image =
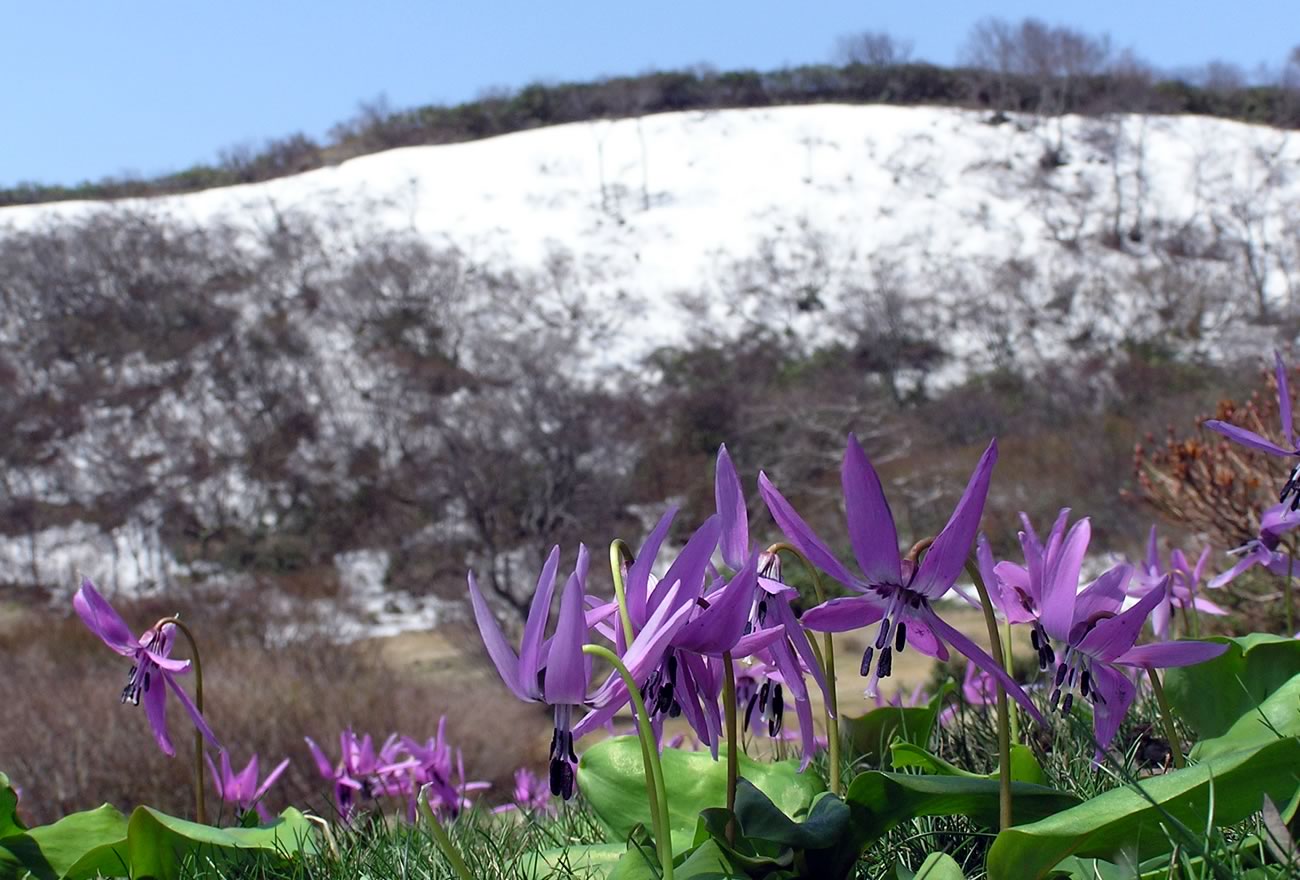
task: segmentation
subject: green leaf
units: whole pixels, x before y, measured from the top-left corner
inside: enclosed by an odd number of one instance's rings
[[[1216,738],[1228,732],[1239,718],[1252,711],[1286,683],[1300,673],[1300,640],[1267,634],[1256,633],[1240,638],[1217,637],[1206,640],[1230,645],[1225,653],[1216,658],[1193,666],[1167,669],[1164,674],[1164,687],[1173,709],[1195,732],[1199,739]]]
[[[610,870],[628,853],[628,846],[622,842],[557,848],[525,853],[515,865],[528,880],[549,880],[561,878],[577,880],[593,880],[606,877]]]
[[[297,854],[312,854],[316,852],[314,830],[310,822],[297,809],[289,808],[268,825],[255,828],[216,828],[169,816],[148,807],[137,807],[130,818],[127,832],[133,876],[175,880],[187,858],[197,857],[224,866],[234,864],[248,855],[287,857]]]
[[[73,813],[53,823],[0,838],[0,880],[22,877],[27,871],[38,880],[94,878],[99,875],[120,876],[127,872],[127,818],[113,806],[106,804],[93,810]]]
[[[840,718],[840,728],[847,738],[851,757],[864,759],[871,764],[882,766],[889,755],[889,746],[897,739],[923,747],[928,745],[937,718],[947,697],[955,688],[951,682],[946,682],[933,696],[925,707],[903,707],[885,706],[874,709],[861,716]]]
[[[732,878],[745,878],[745,874],[730,863],[726,853],[710,838],[674,860],[674,877],[678,880],[728,880]],[[653,848],[646,849],[630,844],[622,858],[608,875],[608,880],[657,880],[661,875],[660,867],[654,856]]]
[[[586,749],[578,767],[578,783],[587,801],[615,839],[625,840],[638,825],[648,829],[653,827],[646,797],[641,749],[637,738],[629,736],[608,739]],[[661,757],[668,797],[670,831],[694,834],[699,813],[708,808],[726,806],[726,759],[715,761],[708,752],[689,752],[665,748]],[[817,772],[798,773],[798,761],[760,763],[739,755],[739,774],[765,793],[788,816],[797,817],[808,810],[816,794],[824,790],[824,783]]]
[[[900,863],[897,870],[898,880],[965,880],[965,876],[957,862],[945,853],[936,852],[929,854],[918,869],[914,872],[907,869]]]
[[[1191,749],[1190,757],[1201,760],[1266,744],[1283,737],[1300,735],[1300,675],[1297,675],[1267,696],[1258,707],[1246,712],[1221,736],[1200,741]]]
[[[0,772],[0,838],[26,830],[26,827],[17,816],[18,794],[12,787],[9,779],[6,774]]]
[[[1036,822],[1001,831],[990,850],[987,867],[990,880],[1005,878],[1042,878],[1067,856],[1113,859],[1123,850],[1135,852],[1139,859],[1170,851],[1174,829],[1168,827],[1170,817],[1190,828],[1199,838],[1210,823],[1221,825],[1237,823],[1260,809],[1266,794],[1276,802],[1288,802],[1300,784],[1300,740],[1282,738],[1257,749],[1219,756],[1203,763],[1103,793],[1082,804]]]
[[[983,825],[996,827],[999,810],[999,784],[992,780],[868,771],[855,778],[849,787],[845,799],[852,810],[854,831],[866,842],[881,837],[898,824],[922,816],[964,815]],[[1013,818],[1020,822],[1032,821],[1078,805],[1077,796],[1038,785],[1012,783]]]
[[[897,769],[917,769],[928,774],[976,779],[999,780],[999,770],[986,774],[977,774],[962,769],[913,744],[896,741],[891,747],[893,766]],[[1011,781],[1043,785],[1046,781],[1045,774],[1030,748],[1021,744],[1012,744],[1011,749]]]

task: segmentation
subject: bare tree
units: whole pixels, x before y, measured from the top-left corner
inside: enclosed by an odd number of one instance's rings
[[[842,36],[837,40],[835,54],[836,59],[843,64],[859,64],[876,67],[885,67],[907,63],[911,58],[913,47],[912,41],[895,37],[885,32],[877,31],[868,31],[857,34]]]

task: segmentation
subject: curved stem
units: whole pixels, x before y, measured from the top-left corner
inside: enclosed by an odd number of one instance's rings
[[[838,723],[838,703],[833,641],[832,633],[823,633],[824,651],[819,653],[823,668],[823,673],[828,689],[825,712],[829,754],[828,759],[829,788],[832,794],[841,795],[840,761],[841,747]],[[784,551],[796,556],[809,573],[819,603],[825,603],[826,595],[818,572],[805,555],[790,543],[778,542],[768,547],[766,553],[777,554]],[[810,639],[810,643],[815,649],[815,643]]]
[[[473,877],[463,859],[428,803],[426,786],[422,787],[418,796],[418,807],[427,819],[435,842],[450,864],[455,874],[462,880],[473,880]]]
[[[609,663],[624,681],[635,710],[643,756],[643,767],[647,782],[647,790],[654,793],[651,800],[651,813],[654,826],[654,834],[664,880],[673,880],[673,859],[666,791],[657,746],[647,713],[638,687],[624,664],[613,652],[603,646],[587,644],[583,648],[583,653],[599,657]]]
[[[1147,674],[1157,700],[1160,711],[1174,766],[1178,769],[1184,768],[1186,763],[1172,713],[1160,679],[1155,669],[1147,666]]]
[[[1011,786],[1010,735],[1008,719],[1008,702],[1005,688],[1000,681],[996,683],[996,697],[999,749],[999,782],[1000,786],[999,809],[1000,830],[1008,828],[1013,824]],[[980,597],[990,641],[992,657],[1002,659],[1006,673],[1011,676],[1009,655],[1004,653],[992,604],[988,592],[973,558],[967,560],[966,568]]]
[[[629,614],[625,589],[625,585],[622,574],[621,562],[625,559],[631,562],[634,558],[626,543],[619,539],[615,539],[610,546],[610,563],[616,601],[620,620],[625,640],[625,645],[630,646],[635,636]]]
[[[195,707],[201,715],[204,708],[202,671],[200,655],[193,633],[177,616],[173,615],[156,623],[155,628],[159,629],[168,623],[174,626],[186,637],[190,650],[190,657],[195,675]],[[196,728],[194,736],[194,777],[195,811],[196,823],[206,824],[205,793],[205,781],[203,767],[203,734]]]
[[[736,822],[735,809],[736,791],[739,772],[738,757],[737,710],[735,690],[735,673],[732,655],[729,651],[723,653],[722,657],[724,669],[723,690],[727,743],[727,808],[729,816],[726,828],[726,838],[729,845],[734,845],[736,836]]]

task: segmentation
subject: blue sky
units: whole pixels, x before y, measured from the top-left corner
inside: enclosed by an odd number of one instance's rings
[[[315,0],[0,0],[0,185],[24,181],[68,183],[120,173],[155,174],[214,159],[221,148],[301,131],[319,138],[361,103],[384,93],[393,107],[469,100],[488,87],[521,85],[537,80],[574,80],[707,63],[719,68],[765,68],[829,60],[839,34],[882,29],[913,42],[915,57],[940,63],[954,63],[972,23],[989,14],[1014,20],[1030,15],[1111,37],[1162,69],[1178,69],[1221,58],[1251,70],[1262,63],[1277,67],[1300,38],[1296,0],[1254,0],[1241,4],[1192,0],[1091,0],[1087,3],[995,2],[786,2],[718,0],[632,2],[371,0],[368,4]]]

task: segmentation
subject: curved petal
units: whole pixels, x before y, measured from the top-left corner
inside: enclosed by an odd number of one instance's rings
[[[586,566],[580,562],[578,568],[568,579],[562,595],[558,622],[546,659],[546,671],[543,691],[545,702],[551,705],[579,705],[585,700],[589,681],[587,656],[583,652],[587,631],[583,610],[584,578]],[[584,545],[580,550],[580,559],[587,554]]]
[[[161,682],[153,682],[154,686],[146,689],[141,701],[155,739],[162,752],[170,757],[175,757],[175,750],[168,733],[166,721],[166,706],[165,701],[166,689]]]
[[[998,453],[996,440],[992,440],[982,455],[951,517],[925,555],[910,589],[932,600],[948,591],[965,566],[978,528],[986,498],[993,468],[996,463]]]
[[[1044,573],[1041,621],[1047,633],[1058,640],[1067,641],[1074,621],[1078,616],[1076,609],[1081,567],[1091,535],[1089,518],[1082,518],[1072,527],[1061,546],[1060,551],[1051,557]]]
[[[1192,603],[1193,607],[1199,612],[1209,614],[1215,616],[1223,616],[1229,613],[1226,609],[1207,599],[1200,597],[1194,597]]]
[[[855,436],[850,433],[843,461],[841,477],[849,536],[857,562],[867,581],[874,584],[898,584],[901,580],[901,560],[895,523],[878,476]]]
[[[285,758],[271,771],[254,792],[251,800],[256,801],[260,800],[274,783],[283,773],[287,768],[291,759]]]
[[[212,761],[209,753],[205,751],[203,756],[208,767],[214,784],[214,791],[220,799],[224,801],[228,800],[226,796],[226,788],[223,778]]]
[[[517,667],[518,680],[522,683],[536,682],[542,663],[542,645],[550,611],[560,556],[560,546],[554,545],[539,576],[522,635]]]
[[[926,607],[923,612],[926,620],[937,636],[995,678],[1002,684],[1008,696],[1020,703],[1037,723],[1047,725],[1042,714],[1019,685],[1005,671],[1000,664],[962,633],[945,622],[933,609]]]
[[[777,618],[785,627],[789,642],[810,672],[823,695],[824,705],[829,708],[833,702],[830,697],[830,687],[804,628],[795,617],[794,613],[787,600],[776,604]]]
[[[1121,609],[1127,592],[1133,569],[1129,563],[1119,563],[1101,575],[1078,594],[1075,602],[1074,619],[1079,620],[1086,620],[1100,614],[1117,614]]]
[[[744,634],[756,588],[758,551],[754,550],[743,567],[721,591],[709,595],[712,604],[684,626],[673,639],[673,645],[684,650],[702,654],[720,655],[725,651],[730,651]]]
[[[1274,455],[1289,456],[1295,454],[1295,450],[1283,448],[1252,431],[1218,420],[1209,420],[1204,423],[1204,427],[1219,433],[1240,444],[1248,447],[1256,451]]]
[[[1275,375],[1277,386],[1279,409],[1282,425],[1283,438],[1294,448],[1295,440],[1293,429],[1293,420],[1291,400],[1289,394],[1286,369],[1279,351],[1275,350]]]
[[[150,650],[146,649],[141,652],[150,660],[162,669],[173,674],[183,674],[187,672],[191,665],[191,661],[174,659]]]
[[[518,659],[506,640],[481,594],[472,570],[468,575],[469,591],[474,614],[482,640],[502,680],[515,696],[524,701],[537,701],[540,695],[535,680],[525,684],[519,679]]]
[[[721,529],[721,519],[716,514],[709,517],[692,535],[665,574],[659,585],[677,583],[681,586],[676,602],[681,603],[693,603],[703,589],[706,571],[718,542]],[[657,610],[667,591],[657,588],[654,593],[648,597],[647,608],[652,615]]]
[[[822,542],[764,474],[760,472],[758,480],[761,494],[773,518],[787,539],[814,564],[844,586],[860,591],[864,588],[859,578],[853,577],[826,545]]]
[[[742,566],[749,551],[749,536],[747,510],[742,485],[725,445],[719,446],[715,474],[715,502],[717,512],[721,519],[721,533],[720,546],[722,558],[726,565],[735,570]]]
[[[915,614],[908,614],[900,622],[900,626],[905,620],[906,628],[906,648],[913,648],[926,656],[937,659],[941,662],[948,661],[949,653],[947,647],[937,638],[924,618]]]
[[[1114,663],[1130,666],[1147,668],[1152,667],[1179,667],[1197,664],[1216,657],[1224,653],[1229,645],[1222,643],[1191,641],[1171,641],[1137,646],[1115,658]]]
[[[817,751],[816,734],[810,700],[795,700],[795,706],[801,742],[801,752],[800,773],[804,772],[810,764]]]
[[[222,749],[222,745],[217,739],[202,714],[191,700],[188,694],[174,679],[170,674],[162,673],[166,683],[181,704],[183,709],[189,714],[196,727],[202,735],[214,748]],[[162,687],[157,690],[162,691]]]
[[[89,629],[113,650],[123,656],[133,656],[140,648],[140,642],[136,639],[120,616],[99,593],[90,579],[83,577],[81,585],[72,599],[75,610]]]
[[[1133,647],[1148,617],[1158,604],[1168,597],[1170,579],[1167,574],[1162,580],[1134,605],[1116,616],[1101,620],[1077,643],[1076,647],[1080,652],[1108,663]]]
[[[671,505],[664,513],[654,528],[644,541],[628,571],[625,585],[629,616],[637,628],[644,626],[649,614],[647,607],[650,576],[660,548],[665,539],[678,510],[677,505]]]
[[[804,613],[799,620],[806,629],[821,632],[844,632],[862,628],[878,621],[884,616],[884,608],[877,604],[876,599],[866,596],[854,596],[832,599]]]
[[[334,766],[328,757],[318,745],[311,737],[304,737],[321,776],[327,779],[332,779],[336,776]]]
[[[742,636],[735,644],[731,651],[735,660],[748,657],[768,647],[778,640],[784,634],[785,630],[783,626],[775,626],[756,630]]]
[[[1105,750],[1114,738],[1135,697],[1136,687],[1125,675],[1105,664],[1094,664],[1091,668],[1092,683],[1098,697],[1093,705],[1095,748],[1094,762],[1100,763]]]

